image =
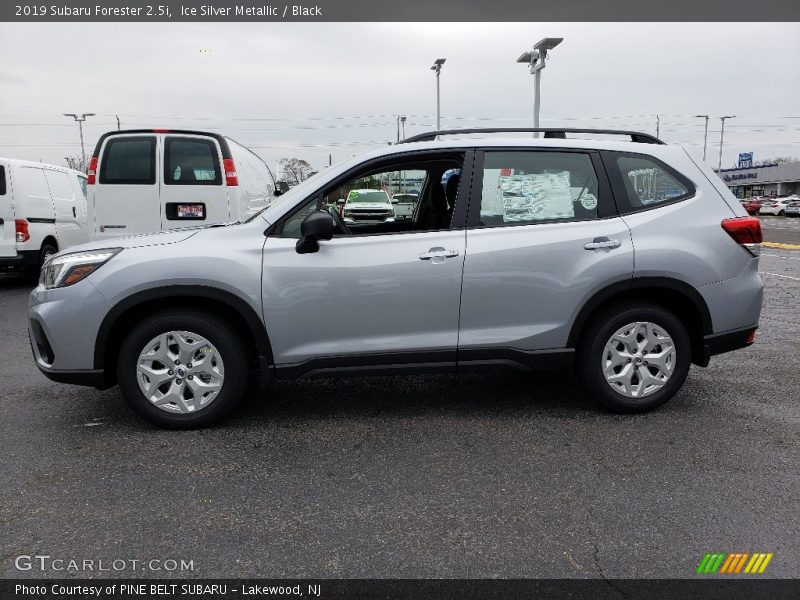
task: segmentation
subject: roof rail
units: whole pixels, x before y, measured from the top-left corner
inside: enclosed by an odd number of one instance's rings
[[[666,145],[663,141],[647,133],[623,130],[590,129],[576,128],[465,128],[463,129],[451,129],[428,132],[420,134],[407,138],[399,143],[407,143],[423,141],[434,141],[438,136],[447,135],[474,134],[499,133],[532,133],[537,132],[544,133],[544,138],[556,138],[565,139],[567,133],[587,133],[629,136],[631,142]]]

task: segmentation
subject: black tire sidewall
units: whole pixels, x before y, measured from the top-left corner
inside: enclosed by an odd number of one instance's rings
[[[117,376],[121,392],[126,401],[137,414],[149,422],[162,427],[174,429],[186,429],[206,426],[218,422],[230,413],[243,397],[247,383],[248,367],[242,358],[247,356],[246,348],[235,330],[224,321],[209,313],[195,312],[170,312],[156,314],[147,318],[134,327],[122,343],[118,361]],[[169,413],[153,405],[142,393],[136,379],[136,368],[139,355],[146,344],[161,333],[180,330],[193,332],[206,338],[219,352],[225,368],[225,378],[221,392],[209,406],[194,413],[186,414]]]
[[[579,352],[579,369],[587,386],[598,401],[605,407],[613,411],[627,413],[648,411],[660,406],[672,398],[682,386],[687,376],[691,363],[691,342],[684,326],[676,316],[660,307],[653,305],[628,305],[607,311],[597,317],[596,324],[587,333]],[[648,321],[656,324],[663,328],[674,341],[676,352],[676,363],[675,368],[667,384],[655,393],[640,399],[626,397],[612,389],[606,380],[602,370],[602,358],[605,346],[612,334],[625,325],[637,321]]]

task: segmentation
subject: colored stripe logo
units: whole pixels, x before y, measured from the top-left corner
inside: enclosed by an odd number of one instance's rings
[[[717,573],[724,574],[760,574],[764,572],[775,554],[771,553],[706,553],[696,570],[696,574],[713,574]]]

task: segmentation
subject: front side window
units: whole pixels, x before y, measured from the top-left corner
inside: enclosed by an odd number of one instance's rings
[[[204,139],[177,137],[167,137],[165,141],[165,151],[164,182],[168,185],[222,185],[222,180],[216,143],[210,139]]]
[[[525,225],[551,221],[592,219],[598,217],[598,180],[589,154],[573,152],[532,152],[498,151],[485,153],[480,201],[480,226],[502,226]]]
[[[623,207],[629,211],[642,209],[659,204],[678,200],[687,197],[693,192],[691,184],[662,164],[649,157],[633,155],[621,155],[616,157],[616,164],[620,172],[626,192],[628,207]]]
[[[143,137],[122,137],[109,140],[106,145],[100,171],[99,183],[108,184],[151,185],[155,184],[155,152],[156,142],[155,137],[147,136]]]

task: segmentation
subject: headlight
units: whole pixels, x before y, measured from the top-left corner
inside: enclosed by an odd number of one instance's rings
[[[122,247],[78,252],[57,256],[48,260],[42,267],[39,283],[46,289],[70,286],[84,279],[122,250]]]

